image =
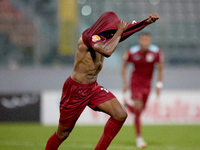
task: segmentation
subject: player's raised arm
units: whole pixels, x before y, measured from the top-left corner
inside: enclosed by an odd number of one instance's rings
[[[96,43],[93,47],[93,49],[106,57],[110,57],[115,50],[121,38],[122,33],[125,31],[126,31],[126,30],[129,25],[130,24],[124,21],[120,20],[119,24],[118,24],[116,33],[113,36],[107,43],[101,42]],[[108,32],[107,34],[112,34]]]

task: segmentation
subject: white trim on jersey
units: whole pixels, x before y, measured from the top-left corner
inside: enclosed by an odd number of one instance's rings
[[[159,50],[159,47],[156,45],[150,45],[149,48],[149,50],[155,52],[156,54]]]
[[[138,52],[140,49],[141,48],[140,45],[135,45],[136,46],[132,46],[130,49],[130,53],[132,54]],[[159,47],[156,45],[151,44],[148,49],[153,52],[155,53],[159,52]]]
[[[134,45],[136,46],[132,46],[130,49],[130,53],[135,53],[139,51],[140,50],[140,46],[138,45]]]

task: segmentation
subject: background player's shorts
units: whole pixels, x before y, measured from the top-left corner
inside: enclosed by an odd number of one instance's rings
[[[147,102],[150,90],[150,88],[148,88],[142,87],[144,88],[140,87],[135,88],[137,87],[131,87],[131,98],[134,99],[139,99],[143,101],[143,104],[145,108],[146,102]]]
[[[70,76],[65,82],[63,88],[62,95],[60,103],[60,116],[59,123],[64,126],[68,126],[67,127],[75,125],[76,122],[80,115],[83,111],[87,105],[93,109],[95,110],[97,105],[112,99],[116,97],[109,91],[102,86],[99,85],[96,81],[88,84],[83,84],[75,82]]]

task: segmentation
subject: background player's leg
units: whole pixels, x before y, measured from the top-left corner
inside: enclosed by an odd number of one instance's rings
[[[136,144],[138,148],[143,148],[147,146],[147,144],[143,139],[141,135],[141,114],[144,107],[143,101],[139,99],[134,99],[134,106],[135,114],[135,118],[134,122],[135,121],[134,123],[136,132],[137,139],[136,137]]]
[[[143,107],[143,103],[142,100],[138,99],[134,99],[134,104],[133,108],[134,106],[135,116],[135,121],[134,121],[137,138],[138,137],[141,135],[141,122],[140,118]]]
[[[140,118],[142,110],[140,109],[135,109],[135,113],[134,126],[135,124],[136,135],[137,137],[141,136],[141,122]]]
[[[140,136],[141,132],[141,123],[140,118],[143,107],[143,104],[141,100],[137,99],[134,100],[134,104],[133,106],[128,104],[125,100],[125,105],[130,112],[134,114],[135,114],[134,124],[137,137]]]
[[[135,114],[135,110],[134,106],[132,106],[127,103],[125,103],[125,107],[127,107],[127,109],[131,112]]]
[[[119,131],[121,128],[127,117],[127,113],[125,111],[122,106],[116,98],[115,98],[111,100],[103,103],[97,106],[98,109],[110,115],[111,117],[107,122],[104,128],[104,130],[103,134],[100,139],[95,149],[96,150],[106,150],[109,145],[113,139]]]

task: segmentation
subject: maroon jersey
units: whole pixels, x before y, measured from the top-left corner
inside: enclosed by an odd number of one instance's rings
[[[134,66],[131,79],[131,88],[150,88],[151,81],[155,63],[163,62],[161,54],[162,55],[161,51],[158,46],[154,45],[150,45],[148,51],[146,52],[141,52],[140,50],[140,46],[138,45],[131,47],[128,52],[127,62],[133,63]]]
[[[93,36],[99,35],[104,32],[106,31],[110,31],[110,32],[114,33],[117,31],[117,27],[119,23],[120,19],[119,18],[114,12],[109,11],[104,13],[98,18],[98,19],[91,27],[87,29],[82,33],[82,37],[84,44],[88,47],[92,47],[94,43],[93,42],[94,37]],[[143,24],[148,18],[147,19],[140,21],[134,21],[130,22],[130,23],[126,31],[124,31],[120,40],[120,42],[124,41],[127,38],[136,32],[140,31],[141,30],[148,25],[150,24],[147,24],[143,25]],[[108,40],[104,42],[108,42],[110,40]]]

